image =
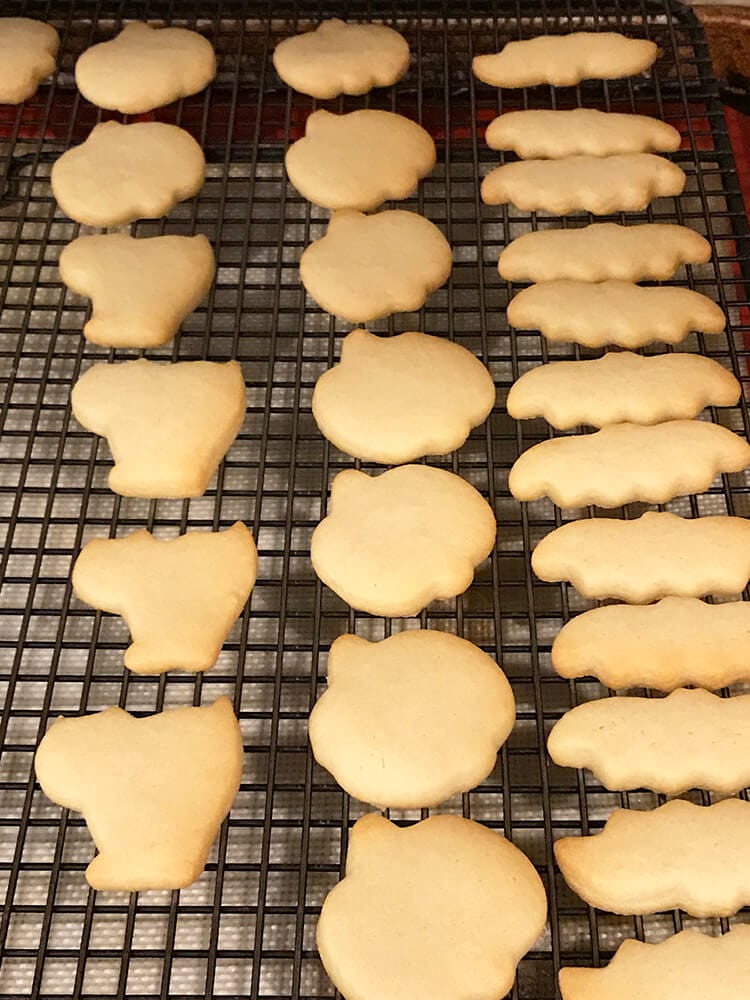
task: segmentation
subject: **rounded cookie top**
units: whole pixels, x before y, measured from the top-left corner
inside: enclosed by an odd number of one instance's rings
[[[463,444],[472,428],[484,421],[494,404],[496,393],[492,375],[477,358],[462,346],[443,338],[412,331],[385,339],[358,328],[351,332],[343,342],[340,363],[322,375],[315,386],[312,402],[313,415],[321,431],[336,447],[356,457],[386,464],[401,464],[429,454],[447,454]]]
[[[415,213],[401,210],[386,211],[370,216],[350,210],[341,210],[332,215],[326,234],[305,248],[300,260],[300,277],[307,292],[325,311],[354,323],[366,322],[401,311],[411,312],[420,309],[427,296],[447,281],[452,265],[452,250],[442,232],[430,221]]]
[[[124,125],[113,120],[96,125],[84,143],[62,154],[53,166],[51,174],[52,189],[62,211],[75,221],[97,227],[117,226],[142,218],[158,218],[170,211],[178,202],[196,195],[205,180],[205,159],[200,146],[190,134],[177,126],[158,122],[141,122]]]
[[[352,635],[340,636],[332,645],[328,662],[328,686],[310,715],[310,740],[317,761],[327,768],[350,795],[385,808],[422,808],[436,805],[457,793],[467,791],[485,778],[495,766],[497,751],[509,734],[515,719],[515,703],[510,685],[494,660],[472,643],[448,633],[422,629],[404,631],[377,643]]]
[[[137,114],[146,112],[202,90],[216,75],[216,60],[213,48],[209,41],[195,31],[174,27],[156,28],[144,22],[135,22],[125,26],[117,37],[90,47],[78,59],[75,69],[76,84],[84,97],[99,107],[127,114]]]
[[[488,556],[494,545],[497,526],[492,509],[474,487],[452,472],[421,465],[404,465],[373,477],[355,470],[342,471],[333,480],[327,517],[314,530],[311,543],[311,559],[316,572],[323,582],[354,607],[374,615],[413,616],[434,599],[446,599],[464,592],[472,581],[475,567]]]
[[[287,151],[285,163],[290,181],[305,198],[320,206],[332,209],[348,208],[363,211],[373,210],[387,200],[407,198],[416,188],[419,180],[433,169],[435,162],[435,145],[430,135],[417,123],[400,115],[380,110],[362,109],[341,115],[319,110],[307,117],[305,137],[296,141]]]
[[[350,24],[335,18],[320,23],[318,29],[285,39],[276,46],[273,57],[274,66],[281,79],[295,90],[320,99],[331,99],[341,94],[358,95],[367,93],[374,87],[390,86],[405,74],[409,66],[410,54],[408,44],[400,34],[387,26],[375,24]]]
[[[317,928],[317,943],[325,969],[344,996],[367,1000],[409,996],[410,1000],[496,1000],[510,991],[518,962],[540,934],[546,921],[546,896],[540,877],[524,854],[500,834],[473,821],[452,815],[438,815],[401,829],[379,815],[369,814],[359,820],[351,830],[345,877],[325,898]]]
[[[53,26],[34,19],[22,17],[0,17],[0,104],[18,104],[33,96],[40,82],[54,71],[59,44],[59,35]]]

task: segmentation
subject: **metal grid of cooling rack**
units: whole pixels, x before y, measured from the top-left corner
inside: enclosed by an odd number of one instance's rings
[[[217,4],[209,17],[199,2],[7,2],[2,12],[50,19],[62,32],[60,71],[21,109],[0,108],[0,372],[3,377],[0,453],[1,596],[0,601],[0,877],[4,902],[0,923],[0,998],[317,997],[334,993],[315,955],[314,927],[322,900],[343,869],[349,826],[366,808],[348,799],[310,757],[305,729],[332,640],[349,629],[372,639],[414,624],[456,631],[498,656],[513,683],[519,722],[492,775],[476,790],[443,806],[499,828],[530,855],[549,889],[551,925],[521,965],[513,997],[553,998],[559,965],[602,962],[627,935],[656,940],[683,925],[679,913],[637,920],[597,914],[582,904],[554,872],[551,843],[559,835],[599,827],[615,804],[654,805],[651,794],[609,794],[586,776],[548,764],[543,734],[571,703],[603,693],[598,684],[558,680],[549,666],[550,644],[565,618],[587,606],[571,589],[536,582],[528,564],[531,546],[561,519],[547,501],[519,507],[507,491],[507,471],[520,450],[549,432],[543,423],[514,424],[503,409],[505,389],[522,370],[543,360],[595,355],[508,329],[503,310],[513,290],[496,275],[498,251],[515,235],[557,220],[481,205],[478,183],[498,158],[482,142],[482,127],[503,107],[590,106],[655,113],[679,126],[686,140],[676,159],[688,173],[687,192],[627,221],[680,221],[709,236],[714,260],[675,277],[719,300],[731,320],[727,336],[687,340],[686,349],[706,351],[748,381],[750,315],[744,287],[750,244],[723,116],[700,26],[690,12],[665,0],[459,4],[425,0],[406,16],[392,4]],[[476,352],[491,368],[500,390],[496,410],[458,453],[440,462],[473,482],[493,504],[501,526],[496,550],[464,597],[431,606],[418,623],[389,622],[354,613],[316,581],[308,557],[310,533],[322,514],[332,475],[353,463],[324,442],[311,419],[310,398],[315,379],[335,360],[345,328],[306,301],[296,274],[301,249],[324,230],[325,216],[284,183],[283,151],[316,103],[280,85],[269,57],[276,41],[333,13],[352,19],[385,19],[405,34],[415,56],[410,73],[397,87],[325,105],[339,111],[367,105],[395,110],[422,121],[438,139],[439,165],[407,205],[441,225],[456,251],[453,275],[421,312],[373,325],[384,332],[417,329],[449,336]],[[86,345],[80,335],[87,304],[63,289],[55,266],[61,249],[80,229],[57,212],[48,184],[50,165],[64,148],[83,139],[100,114],[78,97],[71,75],[76,56],[91,43],[112,36],[126,19],[151,17],[197,27],[212,39],[220,56],[219,78],[206,92],[157,113],[188,128],[207,150],[208,178],[201,194],[160,221],[135,224],[137,235],[204,232],[216,246],[219,268],[216,286],[175,342],[150,357],[240,359],[250,392],[246,424],[204,499],[150,502],[118,498],[107,490],[108,450],[70,419],[70,385],[92,361],[130,356]],[[32,754],[51,717],[119,705],[139,713],[212,698],[228,693],[240,715],[246,750],[242,789],[199,883],[181,893],[95,894],[82,877],[92,849],[83,822],[48,804],[33,781]],[[96,613],[71,597],[70,564],[86,539],[146,527],[166,537],[191,528],[223,528],[239,517],[253,528],[260,554],[259,582],[215,669],[204,676],[132,677],[121,666],[128,635],[120,619]],[[497,50],[506,39],[585,27],[651,36],[663,51],[652,78],[552,91],[547,88],[502,95],[471,80],[471,55]],[[678,511],[750,513],[748,482],[740,475],[718,481],[707,495],[668,505]],[[748,414],[744,404],[712,416],[748,434]],[[715,932],[728,922],[701,921]]]

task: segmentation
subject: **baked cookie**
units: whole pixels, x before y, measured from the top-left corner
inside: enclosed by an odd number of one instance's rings
[[[524,329],[539,329],[550,342],[571,342],[594,348],[611,345],[634,349],[659,340],[672,344],[680,343],[693,330],[709,334],[719,334],[725,329],[725,317],[719,306],[706,296],[686,288],[636,285],[631,282],[613,279],[597,282],[562,279],[542,282],[522,290],[509,303],[507,309],[508,322],[513,326]]]
[[[466,441],[471,429],[484,421],[492,409],[496,396],[493,378],[484,365],[465,348],[444,338],[409,332],[386,338],[357,328],[343,340],[340,363],[320,376],[313,393],[312,412],[319,429],[340,450],[362,459],[396,465],[430,454],[446,454],[459,448]]]
[[[222,696],[210,707],[179,707],[139,719],[114,706],[91,716],[59,719],[49,728],[35,756],[36,774],[45,795],[60,806],[83,814],[98,853],[86,870],[86,879],[94,889],[132,892],[153,889],[177,890],[193,883],[203,871],[211,845],[239,790],[243,759],[242,735],[230,701]]]
[[[62,211],[77,222],[96,227],[118,226],[142,218],[158,218],[168,213],[178,202],[196,195],[203,185],[205,174],[205,159],[200,146],[186,131],[174,125],[151,121],[123,125],[113,120],[96,125],[84,143],[63,153],[52,167],[51,182],[53,193]]]
[[[750,925],[738,924],[727,933],[714,938],[695,929],[684,930],[656,944],[627,939],[621,944],[609,965],[603,968],[564,967],[560,970],[559,979],[562,1000],[645,1000],[741,1000],[750,1000]]]
[[[722,425],[698,420],[676,420],[650,426],[626,423],[611,424],[592,434],[570,435],[545,440],[524,451],[510,470],[508,484],[513,497],[522,501],[531,501],[547,496],[559,507],[572,508],[593,505],[610,508],[636,501],[660,505],[678,496],[706,491],[719,473],[739,472],[750,466],[750,444]]]
[[[143,528],[123,538],[97,538],[85,544],[73,568],[72,583],[75,596],[95,608],[122,615],[131,631],[133,642],[124,655],[125,666],[139,674],[157,674],[172,669],[203,672],[213,666],[230,629],[244,607],[256,580],[258,557],[252,535],[241,521],[219,532],[192,531],[171,540],[159,540]]]
[[[707,240],[695,231],[683,226],[662,223],[629,225],[610,223],[595,223],[584,227],[572,229],[547,229],[524,234],[513,241],[501,252],[498,265],[500,276],[509,281],[548,282],[559,278],[598,283],[612,278],[630,282],[648,279],[668,281],[682,264],[706,263],[711,257],[711,247]]]
[[[750,783],[750,695],[721,698],[705,690],[679,688],[664,698],[612,697],[580,704],[564,715],[552,728],[547,743],[549,755],[558,765],[576,768],[588,768],[605,788],[616,792],[644,788],[675,797],[692,788],[702,788],[724,795],[735,794]]]
[[[685,800],[675,799],[651,811],[615,810],[600,833],[591,836],[565,837],[554,843],[556,860],[567,883],[589,905],[623,915],[643,915],[680,908],[695,917],[730,916],[750,902],[750,802],[730,797],[710,806],[699,806]]]
[[[673,152],[680,148],[681,134],[667,123],[651,117],[602,111],[592,109],[576,108],[572,110],[527,110],[507,112],[498,116],[487,127],[485,139],[490,148],[498,150],[511,150],[524,159],[554,159],[581,155],[602,156],[646,152]]]
[[[684,685],[693,685],[714,690],[740,682],[750,682],[750,602],[738,601],[710,605],[694,598],[666,597],[654,604],[645,606],[612,605],[590,610],[569,621],[558,634],[552,646],[552,664],[557,673],[566,678],[593,675],[609,688],[649,687],[667,692]]]
[[[507,412],[516,420],[542,417],[555,427],[564,430],[583,424],[599,427],[615,423],[626,422],[648,425],[673,420],[694,418],[707,406],[734,406],[739,399],[741,387],[734,375],[717,362],[705,356],[684,353],[644,356],[621,350],[593,360],[555,362],[539,365],[525,372],[512,386],[507,397]]]
[[[483,180],[481,186],[482,201],[490,205],[511,204],[524,211],[541,211],[556,215],[586,212],[598,215],[607,215],[622,211],[641,212],[656,198],[677,196],[683,192],[687,177],[680,167],[664,158],[650,153],[632,153],[612,156],[578,155],[561,159],[521,160],[504,164],[491,171]]]
[[[366,322],[397,312],[413,312],[421,308],[429,294],[441,286],[449,277],[452,265],[452,251],[441,231],[430,221],[415,213],[401,210],[386,211],[370,216],[352,210],[341,210],[332,215],[325,236],[315,241],[306,248],[300,259],[300,276],[305,289],[321,308],[334,315],[354,323]]]
[[[54,72],[59,44],[59,34],[53,26],[38,20],[22,17],[0,17],[0,104],[19,104],[34,95],[40,82]]]
[[[404,199],[413,193],[420,179],[431,172],[435,164],[435,145],[430,135],[417,123],[400,115],[381,110],[362,109],[340,115],[320,109],[307,117],[305,135],[289,147],[284,161],[291,184],[309,201],[329,209],[353,209],[365,212],[378,208],[384,201]]]
[[[83,328],[84,337],[91,343],[109,347],[145,348],[163,345],[175,336],[181,324],[208,292],[215,278],[216,264],[211,244],[204,235],[189,237],[171,235],[137,239],[123,233],[79,237],[66,246],[60,255],[59,266],[62,280],[71,290],[92,299],[92,315]]]
[[[583,596],[596,599],[617,598],[635,604],[647,603],[664,596],[734,595],[741,593],[750,578],[750,520],[742,517],[719,515],[687,519],[669,512],[648,511],[636,519],[597,518],[573,521],[554,530],[539,542],[532,554],[532,567],[539,578],[546,581],[569,580]]]
[[[75,81],[83,97],[98,107],[128,114],[144,113],[200,91],[212,81],[216,74],[216,57],[211,43],[195,31],[177,27],[156,27],[144,22],[133,22],[126,25],[115,38],[90,47],[78,58],[75,68]]]
[[[494,768],[499,747],[505,742],[515,722],[515,703],[510,685],[495,661],[474,644],[446,632],[419,629],[405,631],[373,643],[354,635],[339,636],[330,648],[327,673],[328,687],[311,712],[309,723],[310,740],[316,760],[329,771],[349,795],[384,808],[429,808],[480,783]]]
[[[496,520],[491,508],[474,487],[454,473],[422,465],[404,465],[373,477],[355,470],[343,470],[333,479],[327,517],[313,530],[310,559],[319,578],[352,607],[373,615],[404,617],[416,615],[433,600],[449,599],[464,592],[472,582],[475,568],[493,551],[496,535]]]
[[[500,834],[470,820],[451,815],[438,815],[401,829],[378,814],[369,814],[357,821],[350,834],[345,877],[325,898],[317,928],[317,945],[326,970],[343,997],[367,1000],[402,997],[412,1000],[495,1000],[510,991],[518,962],[542,932],[546,918],[546,896],[540,878],[524,854]]]
[[[274,49],[273,64],[280,78],[293,89],[320,99],[331,99],[341,94],[360,95],[367,93],[374,87],[385,87],[396,83],[408,70],[410,59],[409,45],[400,34],[387,26],[376,24],[349,24],[337,18],[332,18],[321,23],[317,29],[282,40]]]
[[[151,498],[181,498],[202,496],[219,463],[239,432],[246,412],[246,392],[240,365],[235,361],[224,363],[197,361],[169,364],[140,359],[117,364],[97,363],[84,373],[73,388],[71,398],[73,415],[88,430],[107,438],[115,463],[109,475],[110,488],[121,495]]]
[[[616,32],[576,32],[564,35],[543,35],[529,39],[508,42],[499,53],[474,57],[472,65],[474,75],[481,81],[494,86],[506,88],[518,88],[546,84],[558,87],[573,86],[585,79],[616,79],[640,74],[655,62],[658,52],[656,44],[646,39],[630,38]]]

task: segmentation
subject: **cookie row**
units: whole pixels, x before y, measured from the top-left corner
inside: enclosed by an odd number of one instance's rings
[[[697,594],[742,591],[750,576],[750,560],[744,556],[748,522],[731,516],[685,520],[672,514],[651,512],[634,521],[603,519],[575,521],[552,532],[533,550],[531,567],[543,580],[570,580],[585,596],[643,602],[674,594],[651,608],[619,606],[593,610],[565,626],[553,646],[553,664],[566,677],[592,673],[617,686],[644,683],[643,669],[666,689],[732,672],[749,677],[747,664],[739,665],[747,605],[712,607],[694,599]],[[602,429],[593,434],[552,438],[525,451],[510,471],[509,490],[521,501],[547,496],[560,507],[617,506],[636,500],[656,503],[708,488],[718,472],[742,471],[750,464],[750,445],[722,426],[693,420],[706,405],[736,405],[741,389],[735,377],[708,359],[683,355],[643,358],[623,352],[594,361],[547,364],[523,374],[508,393],[508,412],[519,419],[543,416],[559,430],[586,423]],[[695,329],[719,334],[725,317],[712,302],[684,289],[638,287],[635,280],[669,278],[679,264],[708,261],[711,249],[703,238],[680,227],[598,225],[574,230],[547,230],[520,237],[501,254],[498,271],[508,280],[540,281],[511,300],[507,315],[513,326],[540,329],[549,340],[636,348],[659,338],[674,344]],[[567,882],[588,904],[621,914],[645,914],[680,907],[695,915],[729,915],[750,902],[750,883],[741,877],[743,852],[750,830],[750,804],[733,798],[708,808],[677,800],[650,812],[616,810],[598,835],[558,839],[554,855]],[[750,696],[723,700],[705,691],[679,689],[666,699],[610,698],[578,705],[554,726],[547,741],[550,757],[561,766],[589,767],[608,789],[648,787],[675,796],[696,785],[732,794],[750,782],[743,755],[750,715]],[[513,164],[489,175],[486,201],[510,200],[522,208],[557,212],[641,210],[654,193],[677,194],[683,189],[678,176],[627,143],[676,145],[665,123],[633,118],[628,124],[598,112],[522,112],[489,126],[489,142],[527,155],[572,156],[570,160]],[[701,996],[711,991],[717,975],[737,982],[741,935],[714,943],[694,932],[653,947],[626,941],[607,969],[561,969],[560,987],[564,1000],[631,994],[634,989],[661,996]],[[720,621],[732,630],[722,634],[725,662],[714,665],[708,645]],[[614,180],[627,186],[623,193],[609,188]],[[494,196],[501,182],[509,198]]]
[[[92,887],[111,890],[174,889],[189,885],[201,874],[214,838],[239,789],[243,757],[242,734],[230,701],[221,697],[210,707],[184,707],[137,719],[119,708],[55,722],[41,741],[34,763],[43,791],[59,805],[82,812],[96,842],[97,854],[85,873]],[[257,573],[257,552],[251,534],[240,522],[225,532],[190,532],[172,541],[160,541],[143,529],[122,539],[96,539],[85,545],[73,568],[73,592],[96,607],[124,615],[134,639],[125,656],[126,667],[140,673],[160,673],[172,668],[205,670],[214,663],[228,631],[246,603]],[[240,429],[246,412],[246,391],[239,364],[200,362],[157,364],[142,359],[117,365],[94,364],[72,390],[72,413],[86,427],[107,437],[115,459],[109,485],[124,496],[199,497]],[[142,240],[119,234],[80,237],[64,249],[59,266],[66,285],[94,300],[94,312],[85,329],[87,340],[107,346],[147,347],[165,343],[208,290],[215,274],[214,253],[205,237],[160,237]],[[198,144],[182,129],[152,122],[129,125],[108,122],[96,127],[84,144],[62,155],[52,169],[52,188],[62,210],[81,223],[108,226],[166,214],[178,201],[196,194],[204,182],[205,160]],[[101,106],[135,114],[202,89],[214,76],[216,67],[212,45],[194,32],[132,23],[115,40],[91,48],[77,61],[76,78],[83,95]],[[0,42],[33,29],[0,18]],[[6,95],[5,64],[0,67],[0,100]]]
[[[436,816],[401,829],[372,813],[355,824],[349,835],[345,877],[325,898],[315,935],[324,966],[342,994],[375,999],[387,992],[427,999],[446,994],[445,982],[465,978],[463,953],[481,948],[484,972],[471,971],[477,995],[500,996],[511,987],[518,961],[538,937],[546,920],[546,894],[534,867],[507,839],[477,823],[454,816]],[[314,755],[351,794],[381,807],[428,808],[472,787],[491,771],[516,718],[511,686],[494,660],[471,643],[450,634],[421,629],[403,631],[375,644],[348,634],[331,644],[326,689],[310,713],[309,732]],[[422,306],[427,293],[448,279],[452,252],[437,228],[413,213],[393,211],[364,216],[388,197],[405,197],[434,163],[434,143],[411,122],[378,111],[336,116],[319,110],[308,118],[305,137],[290,147],[286,159],[289,178],[304,195],[334,211],[326,236],[303,251],[299,272],[306,289],[323,308],[355,323]],[[414,615],[435,598],[456,596],[471,584],[474,566],[485,559],[495,544],[496,516],[481,495],[459,476],[430,466],[405,464],[373,477],[350,469],[333,480],[327,515],[312,534],[311,559],[317,575],[352,607],[385,616]],[[494,405],[496,391],[490,374],[467,350],[439,338],[409,332],[386,340],[357,329],[344,339],[340,363],[320,378],[313,394],[313,415],[329,440],[353,455],[393,464],[457,448]],[[351,60],[351,73],[364,84],[370,43],[399,50],[403,40],[385,27],[332,22],[278,46],[273,60],[285,80],[322,95],[359,86],[341,75],[334,47],[349,55],[360,45],[362,59]],[[439,900],[428,927],[418,913],[424,898]]]

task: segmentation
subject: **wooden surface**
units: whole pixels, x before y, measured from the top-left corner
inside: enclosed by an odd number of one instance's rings
[[[714,70],[718,78],[723,78],[736,74],[750,78],[750,7],[731,5],[696,5],[694,9],[703,23],[711,52]]]

